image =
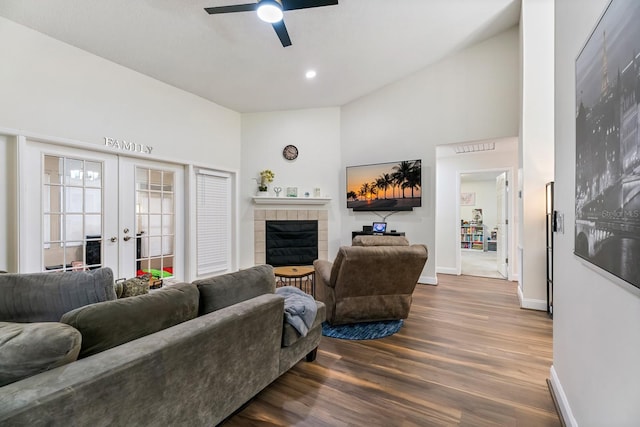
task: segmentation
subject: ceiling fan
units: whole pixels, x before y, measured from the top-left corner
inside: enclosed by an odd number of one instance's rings
[[[266,22],[271,23],[283,46],[286,47],[292,44],[283,19],[283,12],[285,11],[335,5],[338,5],[338,0],[258,0],[256,3],[204,8],[210,14],[217,14],[241,12],[252,11],[256,11],[260,19]]]

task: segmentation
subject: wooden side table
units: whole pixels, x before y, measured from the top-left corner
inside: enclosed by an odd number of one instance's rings
[[[313,267],[303,266],[284,266],[280,267],[274,267],[274,274],[276,277],[276,287],[287,286],[295,286],[307,293],[315,297],[315,271]]]

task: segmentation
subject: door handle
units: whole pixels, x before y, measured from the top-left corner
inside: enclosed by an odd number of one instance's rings
[[[115,242],[113,243],[117,242],[118,238],[116,237],[112,237],[109,239],[111,242]]]
[[[131,236],[127,236],[129,235],[126,236],[122,239],[125,241],[129,241],[131,238]]]

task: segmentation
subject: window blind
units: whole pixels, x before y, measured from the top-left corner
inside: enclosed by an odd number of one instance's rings
[[[200,169],[196,171],[196,242],[197,257],[196,274],[200,276],[230,269],[231,239],[231,175],[213,171]]]

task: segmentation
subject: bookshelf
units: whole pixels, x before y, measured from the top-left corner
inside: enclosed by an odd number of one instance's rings
[[[480,250],[484,250],[484,245],[485,241],[484,236],[484,226],[481,224],[462,224],[460,234],[461,236],[460,241],[462,250],[463,249]]]

